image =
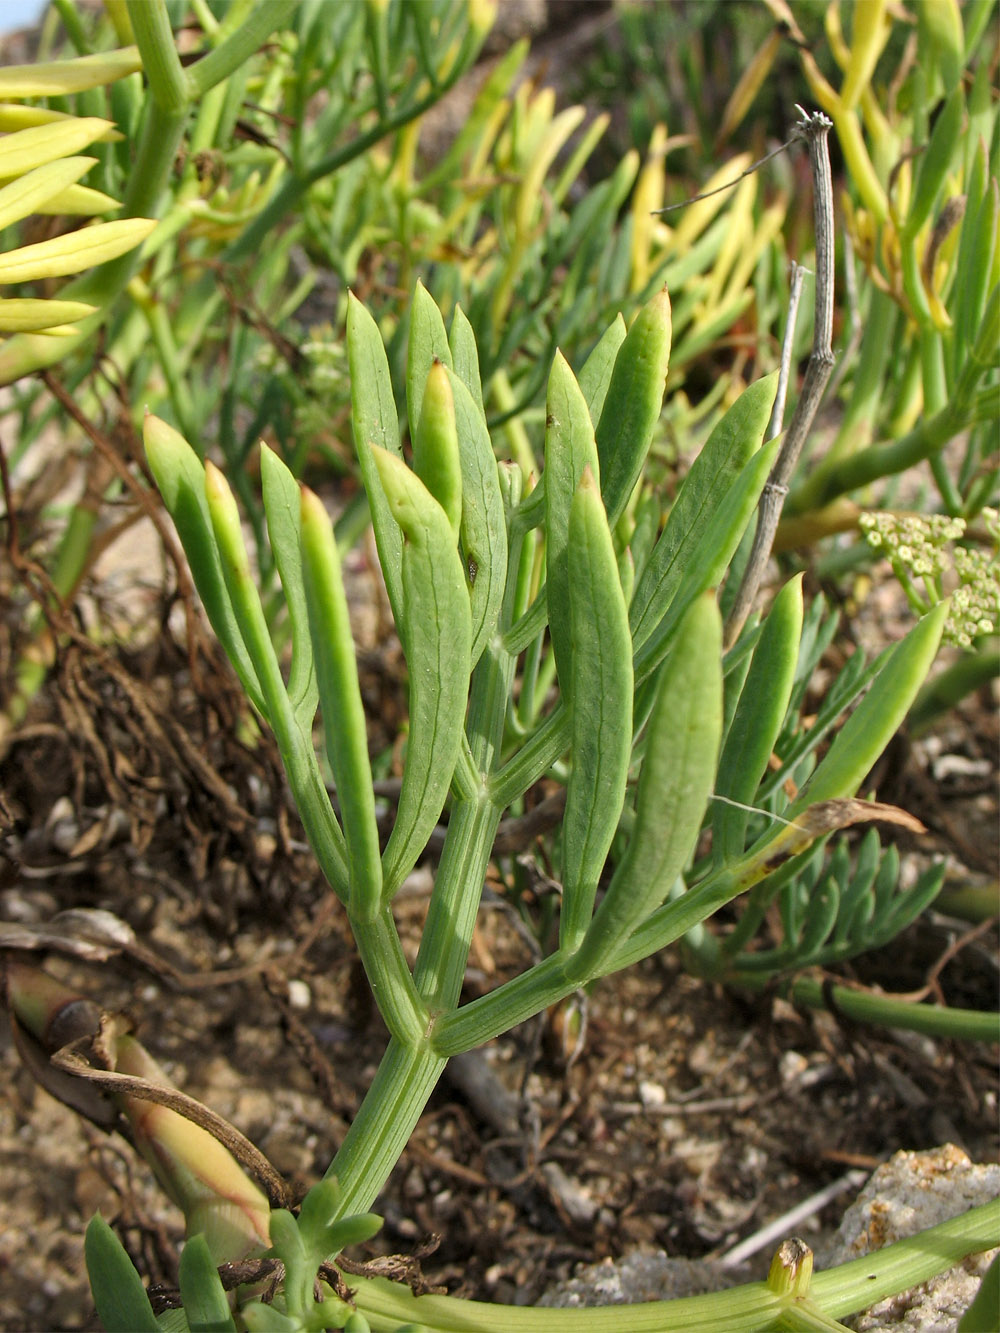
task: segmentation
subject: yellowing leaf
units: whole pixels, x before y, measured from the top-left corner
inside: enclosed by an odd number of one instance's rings
[[[115,258],[140,244],[157,224],[152,219],[122,219],[93,226],[37,244],[26,246],[0,257],[0,283],[20,282],[75,273]]]
[[[845,110],[854,110],[865,87],[869,84],[879,57],[887,41],[893,22],[887,15],[885,0],[866,0],[863,4],[855,5],[853,12],[853,28],[850,60],[841,91],[841,99]]]
[[[73,184],[58,193],[34,211],[45,215],[90,217],[97,216],[118,208],[121,203],[103,192],[83,185]]]
[[[82,302],[25,298],[0,298],[0,333],[51,331],[94,313],[97,307]]]
[[[11,178],[43,165],[79,152],[100,137],[114,125],[109,121],[94,116],[60,121],[15,132],[0,140],[0,177]]]
[[[536,209],[542,196],[542,188],[547,171],[566,141],[585,117],[586,113],[582,105],[568,108],[552,119],[541,136],[518,192],[515,221],[518,236],[526,238]]]
[[[35,105],[25,105],[17,103],[0,102],[0,132],[9,133],[40,125],[76,119],[73,114]]]
[[[63,192],[82,177],[97,160],[91,157],[78,157],[74,156],[51,162],[28,172],[0,188],[0,230],[33,213],[39,212],[44,205]]]
[[[683,255],[708,226],[727,201],[727,194],[713,192],[724,186],[738,183],[741,173],[751,164],[751,153],[745,152],[737,155],[712,175],[701,187],[701,193],[709,197],[700,198],[685,208],[682,218],[675,231],[672,243],[673,254]]]
[[[745,117],[764,82],[772,70],[776,56],[782,44],[781,32],[776,28],[759,48],[742,73],[726,105],[716,141],[716,148],[726,142]]]
[[[30,65],[12,66],[0,69],[0,98],[18,99],[64,95],[102,86],[140,70],[142,66],[137,46],[124,49],[61,61],[41,62]]]

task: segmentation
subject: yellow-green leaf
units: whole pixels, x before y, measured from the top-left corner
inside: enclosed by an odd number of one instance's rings
[[[0,102],[0,132],[6,134],[34,127],[79,119],[70,113],[36,105],[25,105],[7,102]],[[100,135],[97,141],[104,142],[117,142],[123,140],[125,136],[111,126],[109,121],[109,128]]]
[[[43,206],[80,179],[98,159],[84,156],[72,156],[35,168],[0,188],[0,230],[23,218],[40,211]]]
[[[96,117],[85,117],[59,121],[17,131],[0,140],[0,177],[12,178],[38,167],[78,153],[90,144],[100,139],[114,125],[110,121]]]
[[[135,218],[102,223],[43,242],[23,247],[0,258],[0,284],[26,281],[75,273],[115,258],[140,244],[156,226],[155,220]]]
[[[119,208],[120,202],[101,191],[79,184],[73,184],[50,199],[36,210],[39,214],[62,216],[94,217]]]
[[[7,99],[18,99],[64,95],[102,86],[140,70],[143,66],[136,46],[67,60],[6,67],[0,70],[0,97]]]
[[[18,298],[14,299],[0,299],[0,332],[5,333],[48,331],[53,332],[75,320],[82,319],[95,312],[96,307],[83,302]]]

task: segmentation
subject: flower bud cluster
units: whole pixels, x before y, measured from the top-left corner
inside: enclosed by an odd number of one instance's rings
[[[996,633],[1000,614],[1000,518],[995,510],[985,508],[980,516],[992,543],[992,550],[958,544],[966,530],[965,520],[941,515],[900,515],[883,512],[864,513],[858,521],[869,545],[881,551],[889,561],[914,608],[923,614],[950,592],[951,608],[944,631],[945,640],[968,649],[978,637]]]
[[[273,344],[265,342],[257,349],[255,363],[260,372],[273,372],[292,407],[293,415],[292,438],[312,440],[326,438],[337,407],[346,404],[349,381],[346,348],[333,335],[332,325],[322,324],[310,329],[309,336],[297,346],[302,360],[297,371],[291,370],[287,361]]]

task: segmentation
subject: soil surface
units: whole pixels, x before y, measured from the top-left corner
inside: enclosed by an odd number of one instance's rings
[[[718,1254],[855,1167],[871,1168],[895,1151],[955,1142],[977,1160],[996,1159],[996,1073],[993,1052],[981,1047],[856,1026],[832,1013],[800,1011],[775,994],[739,994],[689,977],[670,951],[597,986],[584,1003],[585,1029],[576,1049],[574,1013],[553,1011],[449,1068],[377,1207],[386,1225],[367,1253],[418,1253],[425,1280],[459,1294],[527,1304],[578,1266],[637,1246],[695,1259]],[[57,949],[32,955],[110,1010],[126,1010],[172,1080],[246,1133],[300,1193],[327,1167],[374,1073],[385,1042],[339,908],[322,881],[287,803],[272,744],[250,730],[238,693],[198,623],[160,606],[159,618],[181,628],[129,650],[101,648],[70,629],[46,688],[9,742],[0,770],[5,823],[0,920],[36,930],[73,907],[110,911],[135,933],[135,945],[98,966]],[[0,1329],[95,1328],[82,1263],[82,1232],[95,1210],[115,1222],[147,1276],[169,1287],[175,1280],[181,1221],[129,1145],[92,1127],[38,1088],[4,1035],[0,1058],[0,1172],[5,1183],[0,1268]],[[902,834],[903,857],[948,856],[952,881],[983,881],[996,863],[996,712],[986,698],[971,700],[936,733],[914,745],[901,738],[883,762],[878,794],[922,818],[931,831],[918,841]],[[923,990],[944,1003],[984,1008],[996,1003],[995,925],[975,928],[933,910],[889,948],[856,961],[840,974],[897,994]],[[363,551],[354,558],[355,617],[374,754],[384,750],[399,726],[403,666]],[[499,893],[488,892],[470,959],[465,998],[474,998],[532,963],[537,945]],[[430,864],[414,873],[398,900],[397,916],[407,950],[415,951],[433,872]],[[836,1224],[851,1190],[795,1229],[808,1239]],[[872,629],[846,616],[835,655]],[[747,1271],[760,1276],[769,1249]]]

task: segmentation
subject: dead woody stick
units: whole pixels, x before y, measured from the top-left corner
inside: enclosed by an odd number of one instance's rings
[[[808,435],[833,367],[832,334],[834,283],[834,222],[832,184],[827,137],[833,123],[822,113],[809,114],[799,107],[802,119],[795,125],[795,136],[804,139],[808,146],[814,189],[814,208],[816,243],[815,310],[813,347],[793,418],[778,457],[760,500],[755,536],[747,565],[725,628],[725,647],[729,647],[736,641],[755,600],[770,554],[788,485]]]

